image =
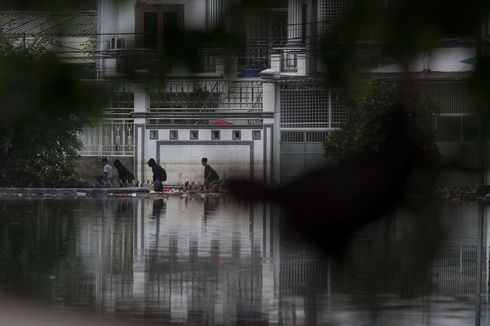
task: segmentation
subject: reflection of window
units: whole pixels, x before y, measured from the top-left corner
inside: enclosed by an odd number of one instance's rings
[[[137,10],[137,32],[142,34],[141,41],[141,46],[145,48],[156,49],[162,49],[172,47],[176,42],[178,37],[177,33],[183,26],[183,19],[184,5],[149,5],[147,6],[140,6]]]

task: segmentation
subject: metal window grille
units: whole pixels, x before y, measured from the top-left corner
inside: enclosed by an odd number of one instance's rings
[[[436,137],[437,141],[447,142],[460,141],[461,139],[461,117],[452,117],[442,116],[437,118]]]
[[[258,81],[222,80],[168,80],[164,84],[154,87],[150,92],[150,112],[168,111],[173,108],[183,108],[197,110],[203,113],[203,109],[228,108],[234,109],[237,108],[257,109],[262,108],[262,83]]]
[[[478,117],[471,115],[459,115],[445,116],[443,115],[436,118],[436,140],[440,142],[466,142],[477,141],[479,136]]]
[[[346,118],[346,114],[345,109],[338,98],[338,91],[334,90],[326,90],[324,84],[287,84],[281,85],[280,101],[281,105],[281,128],[334,128],[339,126]]]
[[[302,131],[281,131],[281,142],[284,143],[300,143],[304,142],[305,137],[304,136],[304,132]]]
[[[344,15],[352,6],[352,0],[324,0],[319,2],[319,19],[321,27],[319,30],[328,35],[332,35],[336,33],[338,26],[341,22]]]
[[[246,44],[246,53],[245,60],[241,63],[247,68],[262,69],[268,66],[270,57],[274,47],[279,47],[285,45],[287,41],[287,32],[288,20],[287,3],[283,1],[270,4],[270,6],[250,14],[247,18],[246,33],[247,37]]]
[[[252,139],[255,140],[260,140],[261,138],[261,130],[253,130],[252,133]]]
[[[331,127],[336,128],[340,127],[341,124],[346,121],[347,117],[347,112],[340,98],[341,94],[341,90],[337,90],[333,89],[335,90],[331,90]]]
[[[376,8],[376,10],[382,10],[394,5],[399,0],[320,0],[318,3],[318,17],[319,25],[318,32],[321,34],[325,34],[329,36],[334,36],[338,35],[338,28],[347,13],[353,8],[367,8],[371,9]],[[372,41],[374,35],[370,29],[365,31],[361,31],[361,39],[364,41]]]
[[[470,113],[474,112],[474,106],[475,104],[471,95],[468,84],[464,82],[437,82],[435,83],[425,83],[418,86],[418,90],[422,96],[426,96],[427,98],[435,100],[440,107],[440,113]]]
[[[306,142],[315,143],[323,143],[328,136],[329,132],[327,131],[310,131],[306,132]]]

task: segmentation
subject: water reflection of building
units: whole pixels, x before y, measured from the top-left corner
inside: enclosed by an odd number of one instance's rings
[[[228,324],[247,319],[267,321],[274,317],[277,295],[277,274],[279,257],[274,255],[275,245],[280,240],[275,230],[269,206],[242,206],[232,203],[222,204],[227,199],[219,199],[214,211],[209,209],[203,217],[204,200],[187,200],[175,198],[170,200],[165,199],[129,201],[128,210],[117,213],[121,202],[101,200],[93,205],[97,210],[97,216],[81,219],[79,242],[80,255],[84,263],[79,276],[78,289],[73,289],[74,294],[94,304],[99,312],[106,314],[127,314],[137,318],[167,320],[190,323]]]
[[[94,216],[80,217],[79,251],[75,255],[83,262],[73,277],[79,279],[70,291],[70,296],[85,304],[94,304],[100,313],[124,315],[139,319],[161,320],[194,324],[231,324],[241,321],[308,324],[320,323],[345,310],[378,308],[381,314],[385,307],[379,302],[385,298],[389,301],[398,302],[400,294],[406,294],[408,299],[424,299],[424,308],[436,304],[429,299],[433,296],[451,298],[456,303],[474,304],[477,274],[477,241],[475,237],[478,212],[477,206],[452,207],[439,213],[454,225],[457,231],[450,241],[441,242],[434,260],[427,261],[427,268],[413,266],[413,251],[417,244],[412,221],[405,216],[399,215],[369,227],[356,234],[350,252],[351,258],[340,261],[330,260],[310,246],[292,241],[279,227],[271,207],[239,205],[226,198],[220,198],[216,207],[203,213],[206,201],[176,198],[143,200],[129,199],[93,202]],[[488,250],[483,249],[482,262],[482,294],[488,297]],[[439,315],[437,308],[420,311],[421,305],[409,308],[419,317],[429,320]],[[377,298],[371,302],[365,298]]]

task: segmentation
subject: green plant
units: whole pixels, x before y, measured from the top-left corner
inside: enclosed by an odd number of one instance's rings
[[[344,98],[348,117],[341,127],[330,134],[324,142],[324,149],[327,156],[337,160],[342,160],[365,156],[370,153],[377,152],[384,147],[389,140],[389,128],[391,111],[398,96],[398,86],[394,83],[373,79],[367,81],[364,86],[358,89]],[[433,115],[438,111],[436,103],[430,99],[417,95],[414,90],[413,94],[407,96],[409,113],[408,120],[408,135],[411,141],[416,147],[417,151],[416,164],[421,165],[430,164],[437,161],[439,157],[438,149],[435,143],[435,137],[433,127]]]
[[[40,40],[17,44],[0,37],[0,101],[2,108],[2,119],[0,123],[0,186],[49,187],[64,187],[81,185],[80,178],[73,172],[78,158],[78,151],[82,145],[77,134],[92,122],[90,118],[99,113],[105,100],[102,93],[90,84],[81,82],[71,67],[60,62],[57,57],[49,52],[47,43]]]

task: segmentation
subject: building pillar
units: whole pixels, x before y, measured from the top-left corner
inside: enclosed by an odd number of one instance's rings
[[[263,122],[264,124],[264,135],[263,139],[264,143],[264,159],[263,157],[264,165],[264,182],[267,184],[273,184],[273,168],[274,160],[273,156],[274,144],[274,118],[265,118]],[[262,83],[263,91],[263,112],[269,112],[273,113],[275,109],[275,83],[267,81]]]
[[[134,119],[134,174],[136,179],[143,183],[145,180],[146,156],[145,158],[146,136],[146,112],[150,105],[149,93],[147,92],[144,84],[134,84],[134,111],[133,115]]]
[[[223,10],[223,4],[224,0],[206,0],[206,27],[208,30],[212,30],[217,28],[220,24],[222,18]]]
[[[272,158],[273,156],[273,183],[278,184],[281,182],[281,173],[280,169],[281,165],[281,115],[280,92],[281,92],[280,88],[280,84],[276,83],[274,85],[275,91],[274,120],[274,124],[273,149]]]
[[[265,179],[267,183],[278,184],[280,183],[280,161],[281,157],[280,140],[280,123],[281,119],[280,112],[280,84],[275,81],[280,76],[271,69],[262,71],[261,75],[263,79],[263,112],[269,112],[273,113],[273,117],[271,118],[264,119],[264,132],[266,140],[265,139],[264,145],[269,149],[265,152],[266,172]]]
[[[302,4],[302,0],[289,0],[288,5],[288,46],[303,46],[302,34],[303,36],[303,27]]]

